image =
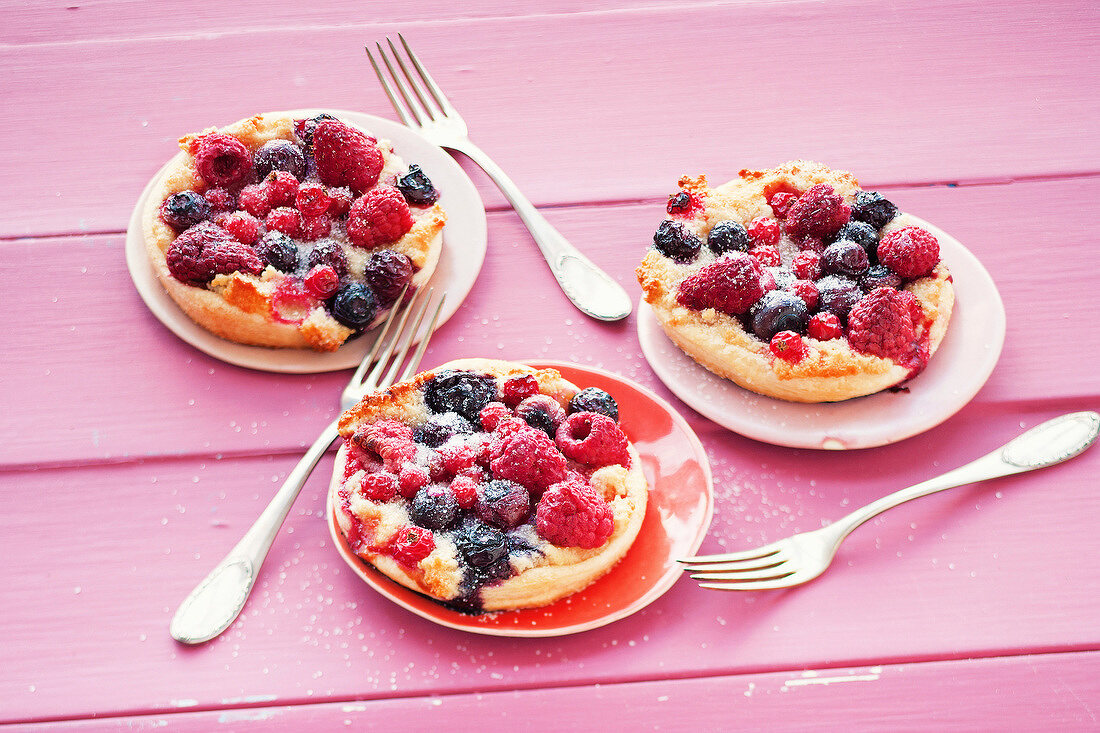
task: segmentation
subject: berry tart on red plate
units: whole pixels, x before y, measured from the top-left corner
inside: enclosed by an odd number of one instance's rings
[[[193,321],[221,337],[244,344],[335,351],[349,338],[379,323],[406,285],[414,288],[429,280],[440,254],[445,216],[430,180],[417,165],[406,165],[388,144],[324,112],[307,120],[267,114],[180,138],[182,155],[173,160],[150,197],[143,216],[145,243],[155,272],[171,297]]]
[[[606,392],[597,388],[579,389],[552,369],[537,370],[517,363],[480,359],[454,361],[368,397],[342,415],[339,426],[344,443],[339,451],[330,490],[338,526],[350,549],[394,581],[453,608],[469,613],[540,607],[577,592],[605,574],[624,556],[638,534],[645,514],[648,489],[637,452],[619,426],[617,402]]]
[[[739,178],[711,190],[703,176],[681,178],[680,191],[669,198],[666,218],[656,231],[653,246],[637,269],[638,281],[663,330],[682,350],[707,369],[759,394],[797,402],[832,402],[875,393],[904,382],[922,371],[944,337],[955,301],[951,275],[940,257],[938,239],[877,192],[862,190],[853,175],[807,161],[794,161],[769,171],[741,171]]]

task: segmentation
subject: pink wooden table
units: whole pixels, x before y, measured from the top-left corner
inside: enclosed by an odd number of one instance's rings
[[[488,206],[489,252],[475,289],[428,349],[426,366],[463,356],[560,359],[612,370],[650,387],[677,406],[707,446],[715,477],[715,516],[703,552],[748,546],[821,525],[862,503],[965,462],[1049,416],[1100,406],[1096,239],[1100,194],[1100,6],[1084,0],[1035,4],[913,0],[816,2],[571,2],[397,2],[381,7],[352,2],[222,4],[2,0],[0,287],[7,325],[2,372],[0,560],[0,722],[17,730],[434,728],[585,729],[613,709],[614,728],[678,730],[1096,729],[1100,723],[1099,450],[1044,472],[943,493],[884,515],[853,535],[826,576],[797,590],[738,595],[702,591],[687,579],[630,619],[574,636],[533,641],[481,637],[439,627],[406,612],[362,585],[337,557],[323,519],[325,478],[319,470],[297,502],[242,616],[226,634],[201,648],[184,648],[167,637],[167,622],[178,603],[251,523],[306,444],[333,418],[346,373],[286,377],[216,362],[175,337],[148,312],[129,280],[123,256],[124,229],[136,197],[182,133],[272,109],[331,106],[393,117],[361,51],[364,43],[403,31],[467,118],[474,135],[566,235],[636,295],[633,272],[680,174],[704,172],[718,182],[740,170],[804,156],[857,172],[863,183],[954,234],[984,262],[1004,297],[1009,331],[999,366],[975,400],[937,429],[891,446],[843,454],[762,445],[721,428],[674,400],[639,352],[634,319],[611,325],[588,320],[561,297],[519,220],[480,172],[464,164]],[[519,272],[542,301],[533,309],[511,287]]]

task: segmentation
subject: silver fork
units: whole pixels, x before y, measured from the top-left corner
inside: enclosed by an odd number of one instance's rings
[[[182,603],[170,623],[170,636],[183,643],[198,644],[212,639],[229,627],[242,610],[257,578],[258,572],[286,516],[308,477],[322,456],[338,436],[338,417],[321,434],[290,473],[269,504],[239,542]],[[340,398],[341,411],[349,409],[365,395],[411,377],[419,365],[440,313],[446,294],[442,292],[433,306],[433,288],[425,296],[412,298],[402,307],[392,309],[370,351],[359,365]],[[408,353],[413,339],[429,309],[432,313],[426,333],[402,372],[398,372]],[[411,313],[413,322],[409,329],[404,329]]]
[[[599,320],[614,321],[627,317],[632,309],[631,299],[622,287],[581,253],[545,219],[497,164],[469,139],[467,125],[400,34],[398,34],[405,58],[387,37],[388,56],[380,43],[376,43],[377,53],[389,74],[388,79],[368,46],[365,51],[393,107],[405,125],[418,131],[433,144],[463,153],[481,167],[498,186],[527,227],[565,294],[582,312]]]
[[[989,479],[1021,473],[1057,464],[1079,455],[1095,441],[1100,430],[1100,414],[1088,411],[1068,414],[1040,424],[996,450],[970,463],[940,476],[891,494],[855,511],[834,523],[820,529],[802,533],[753,550],[718,555],[700,556],[680,560],[695,579],[702,580],[701,587],[722,590],[759,590],[785,588],[801,584],[817,577],[828,567],[841,543],[853,530],[875,516],[904,502],[936,492]]]

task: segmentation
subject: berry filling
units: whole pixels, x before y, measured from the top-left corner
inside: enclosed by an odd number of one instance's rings
[[[428,414],[409,424],[390,418],[359,426],[348,442],[348,463],[339,495],[353,526],[347,540],[355,551],[367,549],[391,556],[416,578],[421,564],[453,561],[433,558],[434,551],[453,553],[461,575],[458,592],[449,605],[466,612],[480,611],[480,589],[511,577],[541,556],[550,545],[588,550],[601,547],[614,532],[614,509],[591,476],[605,467],[631,465],[628,442],[617,422],[618,406],[610,393],[592,388],[577,393],[565,404],[541,392],[534,374],[502,379],[475,371],[445,370],[433,374],[419,386]],[[357,496],[372,501],[401,528],[380,546],[366,546],[362,521],[350,508]]]

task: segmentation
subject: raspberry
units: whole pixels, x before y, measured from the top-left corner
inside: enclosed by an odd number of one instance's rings
[[[219,188],[210,188],[203,195],[208,204],[211,214],[234,211],[237,207],[236,201],[233,195],[225,189]]]
[[[375,139],[336,120],[323,120],[313,129],[312,138],[314,156],[320,181],[329,186],[348,186],[353,190],[361,193],[373,187],[377,182],[384,164],[382,153]]]
[[[455,498],[459,507],[463,509],[469,509],[475,505],[478,499],[478,481],[467,475],[458,475],[451,482],[449,486],[449,490]]]
[[[809,251],[821,255],[825,249],[825,244],[822,238],[815,236],[803,236],[796,238],[796,245],[800,251]]]
[[[685,191],[680,191],[669,196],[666,208],[669,215],[687,218],[694,216],[702,207],[701,202],[697,196]]]
[[[799,237],[808,235],[824,238],[836,232],[849,220],[851,211],[849,206],[840,195],[836,193],[833,187],[827,184],[815,184],[798,198],[790,207],[787,213],[787,230],[792,237]]]
[[[256,175],[261,180],[265,178],[273,171],[287,172],[295,178],[300,180],[304,177],[307,168],[305,157],[301,148],[289,140],[275,139],[265,143],[253,154],[253,163]]]
[[[209,203],[203,196],[192,190],[186,190],[169,195],[162,204],[160,212],[161,218],[178,232],[186,229],[204,220],[211,212]]]
[[[546,433],[553,438],[559,425],[566,419],[566,412],[554,398],[547,395],[538,394],[525,399],[516,407],[515,414],[533,427]]]
[[[757,259],[745,254],[737,254],[719,260],[702,268],[680,284],[677,299],[680,304],[696,310],[712,308],[731,315],[742,314],[763,296],[764,290],[761,284],[763,271]]]
[[[252,244],[257,240],[260,230],[260,222],[253,216],[242,211],[238,211],[231,214],[221,214],[215,219],[216,223],[228,232],[238,241],[245,244]]]
[[[312,149],[314,132],[317,126],[324,120],[337,120],[337,118],[328,113],[321,113],[311,118],[295,120],[294,129],[296,135],[302,143],[307,151]]]
[[[571,480],[555,484],[546,491],[539,501],[536,511],[536,529],[539,535],[555,545],[590,549],[598,547],[605,543],[614,530],[614,514],[610,504],[597,494],[591,486],[581,481]]]
[[[456,445],[446,445],[440,448],[439,452],[442,462],[443,469],[448,476],[456,476],[462,471],[475,465],[480,447],[458,444]]]
[[[798,198],[796,193],[785,191],[777,191],[770,196],[767,200],[772,209],[775,214],[777,219],[783,219],[787,217],[790,208]]]
[[[922,319],[920,304],[910,292],[879,287],[860,299],[852,308],[848,316],[848,339],[852,347],[861,352],[898,361],[912,354],[919,347],[916,343],[916,330]]]
[[[364,268],[364,278],[375,294],[380,304],[384,307],[388,306],[395,302],[402,290],[411,280],[414,269],[411,259],[406,255],[387,248],[373,253]]]
[[[892,231],[884,236],[880,242],[877,251],[880,263],[889,268],[905,279],[916,279],[930,274],[940,260],[938,240],[932,233],[915,226],[909,226]]]
[[[697,257],[702,245],[701,241],[692,233],[685,228],[682,223],[665,220],[659,226],[653,238],[653,247],[663,255],[679,263],[684,264],[691,262]]]
[[[271,192],[268,186],[261,184],[251,184],[243,188],[238,195],[238,206],[243,210],[256,217],[265,217],[273,207]]]
[[[839,318],[832,313],[826,312],[814,315],[810,320],[808,326],[808,335],[812,338],[823,341],[838,338],[843,335],[843,329]]]
[[[183,283],[206,284],[217,274],[229,274],[237,271],[254,274],[262,272],[265,265],[252,247],[237,241],[224,229],[211,222],[202,222],[179,235],[170,245],[166,254],[167,264],[172,275]]]
[[[246,146],[234,136],[224,133],[215,132],[199,137],[195,154],[195,168],[206,183],[214,187],[234,188],[245,183],[252,176],[252,158]]]
[[[301,229],[301,219],[300,214],[297,210],[287,207],[281,207],[273,210],[268,214],[265,220],[265,225],[269,231],[273,230],[282,232],[291,237],[299,237]]]
[[[398,480],[396,476],[386,471],[367,474],[363,477],[361,491],[364,497],[373,501],[384,502],[389,500],[396,496],[398,491]]]
[[[805,345],[800,335],[793,331],[782,331],[777,333],[772,337],[769,345],[772,353],[778,358],[791,363],[798,363],[805,355]]]
[[[582,390],[571,398],[568,409],[570,413],[589,411],[605,415],[618,422],[619,418],[619,410],[616,400],[607,392],[598,388],[590,387]]]
[[[347,230],[349,239],[357,246],[369,249],[395,242],[411,229],[413,222],[408,204],[398,191],[390,188],[372,190],[354,202],[348,213]]]
[[[778,244],[780,237],[780,226],[777,220],[769,217],[758,217],[751,221],[747,228],[747,232],[755,246],[768,246],[773,247]]]
[[[265,234],[256,247],[258,253],[266,262],[276,269],[286,273],[290,273],[297,269],[299,260],[298,248],[290,238],[284,234],[276,231]]]
[[[348,187],[338,187],[329,189],[328,194],[330,198],[328,209],[328,213],[334,217],[342,216],[348,212],[354,200],[354,196]]]
[[[606,415],[590,412],[579,412],[571,415],[557,428],[556,441],[559,448],[566,457],[583,464],[598,467],[615,464],[630,465],[627,438],[615,421]]]
[[[304,280],[305,287],[310,293],[319,299],[326,299],[335,293],[339,286],[339,277],[330,265],[317,265],[310,270]]]
[[[749,254],[757,259],[763,266],[770,267],[778,267],[781,263],[781,255],[776,247],[758,246],[749,250]]]
[[[354,444],[349,444],[347,459],[344,466],[343,477],[345,480],[355,473],[361,470],[370,473],[374,473],[383,470],[383,466],[370,455]]]
[[[409,204],[417,206],[429,206],[435,203],[439,197],[439,193],[435,188],[430,180],[417,164],[411,164],[407,174],[397,179],[396,186]]]
[[[792,268],[795,275],[800,279],[813,281],[818,279],[822,276],[821,256],[813,251],[802,251],[795,255],[792,261]]]
[[[485,523],[504,529],[511,529],[522,523],[530,512],[530,493],[522,485],[506,480],[493,480],[484,484],[476,494],[475,513]]]
[[[331,233],[332,221],[328,215],[310,216],[302,216],[300,220],[300,238],[305,241],[312,241],[322,237],[326,237]]]
[[[511,417],[512,413],[510,409],[503,403],[499,402],[491,402],[482,408],[479,414],[480,424],[485,431],[492,432],[503,419]]]
[[[810,311],[816,310],[819,300],[819,293],[816,285],[812,282],[800,279],[795,281],[788,287],[789,291],[803,300]]]
[[[267,186],[273,206],[294,206],[299,183],[297,179],[289,172],[282,170],[273,170],[264,180],[263,185]]]
[[[341,244],[331,239],[324,239],[315,243],[307,259],[307,267],[311,269],[320,264],[330,265],[335,271],[342,280],[347,275],[349,268],[348,259]]]
[[[376,449],[382,460],[386,470],[396,474],[400,472],[401,467],[416,457],[417,450],[415,444],[409,440],[397,437],[390,437],[380,441]]]
[[[400,470],[398,476],[398,484],[399,492],[406,498],[412,498],[418,491],[429,483],[430,479],[428,471],[422,467],[412,463],[406,463]]]
[[[513,481],[526,487],[535,495],[539,495],[551,485],[561,480],[565,473],[566,461],[553,442],[543,433],[521,422],[522,427],[494,433],[490,446],[490,469],[495,478]],[[512,421],[503,421],[503,426]]]
[[[406,526],[397,532],[391,540],[389,546],[389,554],[402,564],[409,567],[415,567],[435,549],[434,534],[429,530],[420,527]]]
[[[295,204],[304,216],[317,216],[326,212],[329,208],[331,199],[325,187],[318,182],[307,182],[301,184],[297,189],[295,197]]]
[[[536,377],[531,373],[510,378],[501,385],[502,400],[505,405],[514,408],[525,399],[539,393],[539,384]]]
[[[307,292],[302,282],[292,278],[284,278],[276,287],[270,298],[270,308],[272,317],[277,321],[283,323],[300,324],[309,313],[318,303],[317,299]]]

